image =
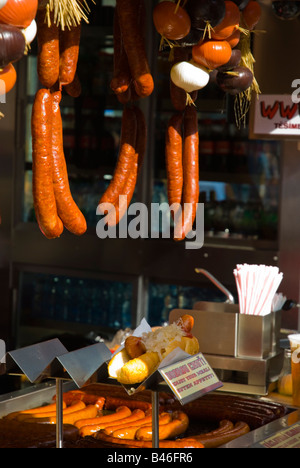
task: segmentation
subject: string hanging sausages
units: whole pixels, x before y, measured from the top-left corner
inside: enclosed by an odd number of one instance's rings
[[[144,39],[140,24],[137,20],[137,14],[143,6],[144,0],[117,0],[116,4],[124,46],[128,61],[136,92],[141,97],[146,97],[151,95],[154,89],[154,82],[151,73],[147,57]]]
[[[42,89],[37,92],[34,102],[32,113],[32,156],[33,164],[32,168],[33,176],[32,182],[33,186],[33,197],[36,216],[40,229],[47,238],[51,239],[59,237],[63,231],[63,224],[58,216],[53,185],[53,164],[51,151],[52,147],[52,107],[53,105],[52,96],[49,90]]]

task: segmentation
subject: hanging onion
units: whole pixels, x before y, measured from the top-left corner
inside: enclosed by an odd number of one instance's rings
[[[228,93],[232,95],[237,95],[245,91],[250,88],[253,82],[253,73],[246,67],[235,67],[230,72],[224,71],[226,72],[218,72],[217,76],[216,81],[218,85],[223,91]]]
[[[225,3],[226,10],[224,19],[213,29],[211,33],[211,38],[219,40],[224,40],[231,36],[239,26],[240,18],[240,11],[238,7],[234,2],[230,0],[226,0]]]
[[[188,0],[186,5],[186,9],[191,19],[192,27],[197,29],[204,30],[208,24],[213,28],[222,21],[225,15],[225,5],[224,0]]]
[[[231,0],[239,7],[240,11],[241,11],[246,7],[250,0]]]
[[[187,47],[191,47],[199,43],[199,41],[203,39],[203,31],[199,30],[200,29],[191,28],[189,34],[182,39],[177,41],[182,48]]]
[[[164,38],[171,40],[178,40],[183,38],[189,34],[191,27],[191,20],[188,14],[182,7],[178,7],[174,2],[170,1],[162,1],[161,3],[157,4],[153,11],[153,19],[154,25],[158,33]]]
[[[176,64],[172,67],[171,72],[171,79],[176,86],[184,90],[188,93],[204,88],[208,84],[209,80],[209,73],[207,69],[197,64],[193,61],[188,62],[184,61]]]
[[[240,40],[241,33],[239,29],[236,29],[234,33],[226,39],[226,40],[232,48],[236,47]]]
[[[220,67],[218,67],[218,71],[226,71],[231,70],[235,68],[240,65],[241,60],[242,56],[241,51],[238,49],[233,49],[232,52],[231,56],[229,61]]]
[[[4,95],[12,90],[16,82],[17,78],[16,70],[12,64],[9,64],[8,66],[1,70],[0,71],[0,95]]]
[[[25,40],[27,45],[31,44],[35,38],[37,33],[37,25],[35,20],[33,20],[29,26],[27,28],[23,29],[22,30],[23,36],[24,34]]]
[[[38,4],[38,0],[7,0],[6,4],[0,11],[0,22],[6,24],[14,25],[20,28],[27,28],[35,18],[37,10]]]
[[[251,0],[242,12],[242,19],[246,26],[248,30],[253,30],[254,28],[257,24],[261,16],[261,7],[257,0]]]
[[[193,47],[192,51],[193,59],[196,63],[205,67],[209,69],[215,69],[228,62],[230,58],[232,53],[232,49],[227,41],[221,41],[207,40]]]
[[[25,52],[26,47],[25,38],[20,29],[14,26],[4,24],[0,24],[0,68],[3,69],[12,62],[18,61],[22,58]]]

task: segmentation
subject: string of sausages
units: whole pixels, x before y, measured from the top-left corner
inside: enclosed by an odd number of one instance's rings
[[[47,238],[52,239],[59,237],[65,228],[75,235],[81,235],[85,233],[87,228],[86,220],[74,200],[71,194],[63,145],[63,130],[60,106],[63,88],[73,97],[78,97],[81,91],[80,82],[76,73],[78,60],[81,31],[81,25],[76,26],[63,30],[54,23],[53,19],[48,23],[45,8],[39,8],[36,16],[37,28],[38,50],[37,72],[42,86],[36,94],[33,105],[32,114],[32,168],[33,198],[36,217],[41,231]]]
[[[193,227],[196,216],[198,200],[199,200],[199,139],[197,111],[195,107],[187,106],[184,111],[174,114],[170,119],[168,123],[166,137],[166,160],[167,182],[168,199],[175,222],[174,229],[174,240],[179,241],[185,239]]]
[[[114,65],[113,76],[110,85],[117,98],[124,106],[121,127],[121,138],[118,158],[111,182],[100,199],[98,207],[97,214],[106,214],[105,221],[109,227],[117,226],[127,211],[133,197],[146,152],[147,134],[147,127],[143,111],[135,103],[140,99],[150,96],[154,89],[154,82],[151,74],[146,51],[144,33],[145,5],[144,0],[117,0],[114,17]]]

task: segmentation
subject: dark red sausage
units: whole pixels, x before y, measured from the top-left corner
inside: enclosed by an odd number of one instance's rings
[[[175,110],[180,111],[184,111],[187,105],[191,105],[191,103],[188,103],[188,94],[183,89],[176,86],[170,78],[170,96],[172,104]],[[198,93],[199,92],[195,91],[190,94],[190,96],[193,102],[197,101],[198,94]]]
[[[130,98],[130,93],[128,92],[132,79],[127,57],[124,47],[119,21],[118,12],[115,8],[114,19],[114,75],[112,79],[110,84],[111,88],[118,97],[118,99],[120,94],[121,103],[125,103],[128,102]]]

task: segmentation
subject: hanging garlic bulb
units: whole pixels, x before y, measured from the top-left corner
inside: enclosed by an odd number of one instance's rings
[[[197,64],[193,61],[188,62],[186,61],[182,61],[174,65],[171,70],[171,79],[176,86],[183,89],[188,93],[204,88],[208,84],[209,80],[209,71],[204,67]]]
[[[37,25],[35,20],[33,20],[30,25],[26,28],[24,28],[21,30],[25,38],[26,42],[27,45],[31,44],[35,38],[37,33]]]

